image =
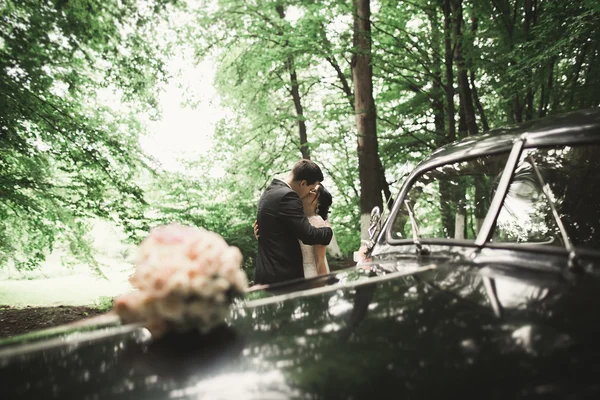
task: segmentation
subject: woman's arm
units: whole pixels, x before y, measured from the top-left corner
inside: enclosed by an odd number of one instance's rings
[[[327,245],[313,245],[314,258],[316,265],[318,275],[323,275],[328,273],[326,258],[326,253]],[[321,217],[310,218],[309,222],[314,226],[317,227],[330,227],[328,221],[324,221]]]
[[[328,273],[326,259],[326,250],[327,246],[321,245],[314,245],[313,248],[317,271],[318,275],[323,275]]]

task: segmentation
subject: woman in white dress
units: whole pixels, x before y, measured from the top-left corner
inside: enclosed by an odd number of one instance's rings
[[[330,207],[332,203],[332,196],[323,185],[320,185],[302,199],[305,214],[312,225],[316,227],[330,226],[327,220]],[[327,274],[330,272],[326,257],[326,250],[327,246],[323,245],[306,245],[300,241],[302,253],[304,274],[305,278],[313,277],[319,275]]]

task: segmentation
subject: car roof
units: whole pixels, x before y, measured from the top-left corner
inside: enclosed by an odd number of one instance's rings
[[[525,147],[581,143],[600,141],[600,109],[586,109],[556,116],[552,116],[511,126],[494,129],[483,135],[468,137],[441,147],[432,153],[418,165],[417,170],[427,169],[440,164],[444,164],[455,160],[502,152],[510,151],[515,141],[525,140]]]

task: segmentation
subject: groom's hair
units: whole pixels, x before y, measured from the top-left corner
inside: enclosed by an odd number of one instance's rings
[[[306,180],[310,186],[316,182],[320,182],[324,180],[323,174],[320,168],[317,164],[310,160],[302,159],[296,163],[292,169],[293,181],[299,181]]]

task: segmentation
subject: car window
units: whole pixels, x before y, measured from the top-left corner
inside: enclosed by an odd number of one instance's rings
[[[419,238],[466,239],[475,239],[487,212],[495,189],[505,166],[509,153],[487,156],[446,164],[425,172],[415,179],[404,199],[392,225],[392,237],[396,239],[411,239],[413,235],[413,225],[408,212],[413,213]]]
[[[513,177],[494,230],[492,241],[503,242],[533,243],[560,246],[564,246],[560,230],[552,211],[550,200],[554,204],[570,241],[576,246],[596,248],[600,245],[600,156],[600,145],[594,144],[582,146],[535,149],[529,149],[523,152]],[[541,190],[544,183],[550,198]]]

